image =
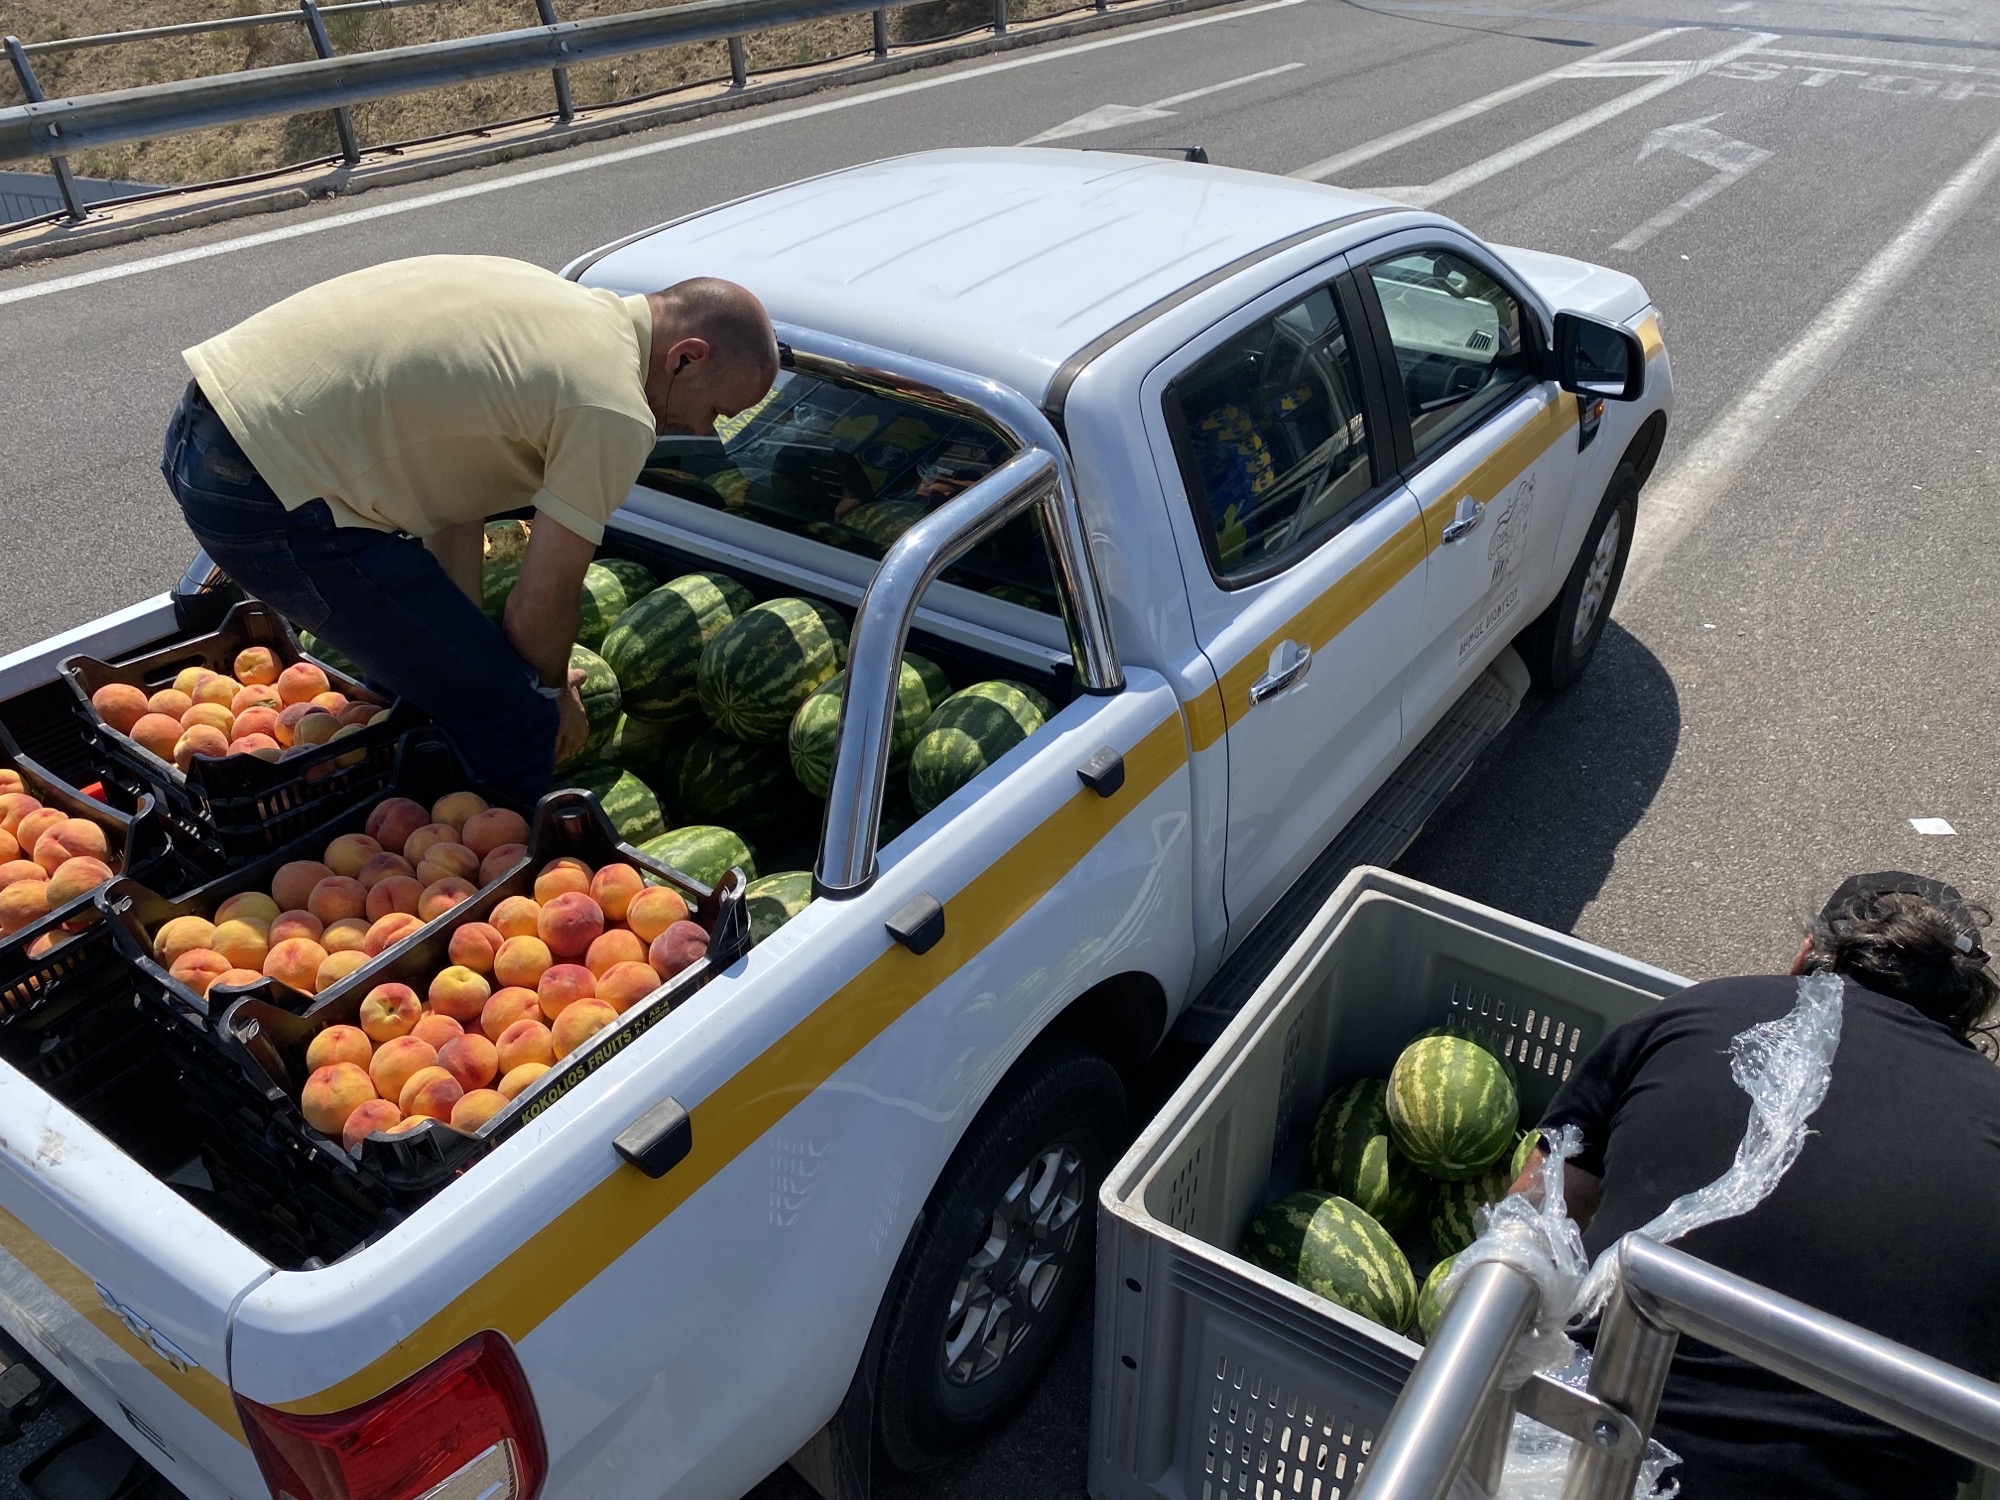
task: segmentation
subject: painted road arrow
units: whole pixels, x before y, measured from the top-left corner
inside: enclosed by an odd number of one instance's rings
[[[1078,135],[1103,131],[1126,125],[1172,117],[1174,106],[1300,68],[1303,63],[1289,63],[1137,106],[1105,104],[1018,143],[1024,146],[1044,143]]]
[[[1634,251],[1693,210],[1710,200],[1773,155],[1769,150],[1727,137],[1707,127],[1722,116],[1718,113],[1652,131],[1636,158],[1641,161],[1661,150],[1669,150],[1715,169],[1715,175],[1695,190],[1646,221],[1611,247],[1615,251]]]

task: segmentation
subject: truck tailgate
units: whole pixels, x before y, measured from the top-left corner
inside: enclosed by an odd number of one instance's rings
[[[244,1440],[228,1385],[227,1334],[230,1311],[242,1293],[269,1275],[271,1267],[15,1069],[0,1063],[0,1323],[132,1446],[190,1495],[255,1497],[266,1492]]]

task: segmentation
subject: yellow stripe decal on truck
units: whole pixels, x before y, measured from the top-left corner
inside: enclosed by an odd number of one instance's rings
[[[0,1244],[47,1287],[151,1375],[234,1440],[245,1443],[244,1432],[231,1393],[223,1381],[199,1366],[177,1369],[128,1328],[101,1300],[91,1278],[14,1215],[0,1208]]]
[[[1442,546],[1440,531],[1455,511],[1460,498],[1466,495],[1487,504],[1502,494],[1555,443],[1574,430],[1577,419],[1576,400],[1561,392],[1467,475],[1463,482],[1446,491],[1424,509],[1430,551]]]
[[[1645,358],[1649,361],[1658,356],[1665,348],[1658,313],[1648,312],[1634,330],[1641,342]]]
[[[347,1409],[389,1389],[477,1332],[493,1328],[518,1342],[644,1237],[886,1029],[1006,931],[1187,759],[1183,725],[1177,717],[1154,728],[1125,757],[1127,785],[1108,800],[1083,789],[946,902],[946,936],[922,957],[893,945],[692,1110],[692,1153],[658,1181],[621,1166],[403,1341],[360,1371],[312,1397],[277,1404],[297,1414],[323,1414]]]

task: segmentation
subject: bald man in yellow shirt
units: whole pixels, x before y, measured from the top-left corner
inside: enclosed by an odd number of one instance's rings
[[[569,668],[584,572],[662,432],[700,434],[761,400],[778,375],[777,341],[761,303],[743,287],[709,277],[639,297],[581,287],[534,265],[496,257],[432,256],[385,263],[311,287],[184,353],[193,377],[167,429],[161,468],[194,535],[217,565],[248,592],[347,654],[372,682],[412,701],[451,733],[480,780],[525,805],[549,787],[555,763],[582,746],[588,726]],[[480,607],[483,522],[527,506],[536,512],[530,542],[500,627]]]

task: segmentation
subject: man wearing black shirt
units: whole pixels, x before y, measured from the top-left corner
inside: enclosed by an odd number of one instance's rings
[[[1689,1233],[1678,1247],[1707,1262],[1988,1379],[2000,1379],[2000,1070],[1975,1044],[2000,992],[1979,937],[1989,914],[1936,881],[1893,871],[1846,881],[1816,919],[1791,972],[1831,971],[1846,979],[1842,1026],[1828,1090],[1801,1154],[1768,1198],[1748,1213]],[[1609,1034],[1572,1076],[1540,1122],[1544,1130],[1577,1124],[1585,1147],[1565,1172],[1569,1203],[1592,1257],[1728,1168],[1747,1127],[1749,1100],[1730,1078],[1729,1041],[1750,1026],[1786,1015],[1797,1001],[1797,980],[1772,975],[1698,983]],[[1783,1497],[1816,1500],[1947,1500],[1969,1467],[1947,1453],[1708,1345],[1681,1339],[1660,1405],[1654,1435],[1684,1458],[1676,1476],[1689,1500]],[[1539,1154],[1516,1189],[1539,1179]]]

